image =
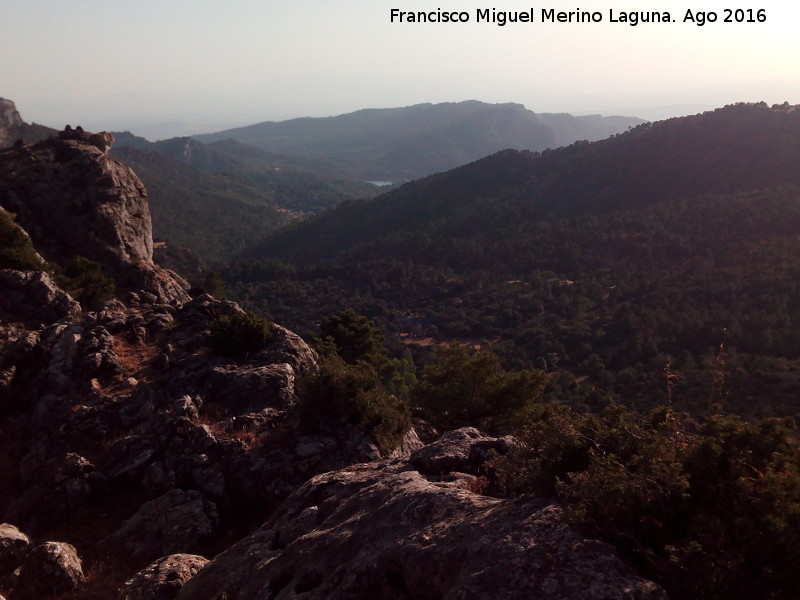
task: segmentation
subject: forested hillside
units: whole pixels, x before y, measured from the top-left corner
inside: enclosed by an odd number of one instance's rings
[[[665,369],[676,372],[674,401],[704,412],[724,403],[751,414],[795,413],[800,382],[800,366],[796,363],[800,318],[796,287],[800,241],[800,111],[788,106],[738,105],[701,115],[642,126],[609,140],[545,153],[504,152],[454,171],[415,182],[371,201],[348,203],[310,222],[275,235],[223,274],[236,296],[303,331],[311,331],[320,318],[349,305],[372,317],[413,348],[456,340],[491,348],[510,365],[544,367],[551,375],[550,395],[570,402],[600,406],[615,399],[646,407],[665,401]]]
[[[273,157],[262,156],[262,151],[235,144],[221,143],[211,148],[187,138],[181,138],[153,143],[121,133],[121,144],[114,147],[112,156],[134,167],[146,186],[151,201],[156,238],[187,249],[207,265],[230,259],[269,233],[294,220],[300,219],[346,199],[373,196],[378,188],[329,174],[324,178]]]

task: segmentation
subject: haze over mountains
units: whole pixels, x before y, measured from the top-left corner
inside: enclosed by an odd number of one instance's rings
[[[148,189],[155,221],[155,237],[191,250],[202,262],[227,260],[281,226],[347,200],[374,197],[381,189],[365,180],[398,181],[448,169],[504,148],[544,149],[583,139],[597,139],[626,129],[642,120],[623,117],[574,117],[565,114],[537,115],[516,104],[491,105],[473,101],[364,111],[327,119],[297,119],[280,123],[266,123],[197,138],[181,137],[153,142],[126,132],[116,132],[112,156],[135,167]],[[11,101],[3,100],[0,135],[8,145],[21,138],[32,142],[55,134],[56,130],[24,122]]]
[[[259,251],[251,251],[250,256],[265,253],[300,262],[324,260],[354,250],[365,257],[371,244],[380,249],[390,238],[419,232],[421,227],[452,230],[466,217],[481,228],[469,230],[471,235],[490,236],[496,234],[490,228],[515,226],[520,215],[535,221],[590,212],[600,214],[621,209],[641,209],[662,200],[711,193],[729,193],[785,184],[799,184],[800,138],[800,112],[793,106],[737,105],[698,115],[643,125],[610,139],[539,153],[511,151],[497,153],[463,167],[414,181],[371,201],[347,204],[312,221],[277,235]],[[312,246],[292,242],[299,237],[325,241]]]
[[[274,153],[308,157],[327,162],[367,180],[404,181],[456,167],[500,150],[511,148],[537,151],[569,144],[579,140],[599,140],[645,122],[633,117],[574,116],[566,114],[537,114],[518,104],[486,104],[475,100],[456,103],[424,104],[401,108],[368,109],[328,118],[304,118],[278,122],[266,122],[216,133],[195,136],[199,141],[210,142],[232,139]]]
[[[244,128],[191,138],[183,137],[152,142],[125,132],[115,134],[114,156],[135,167],[150,191],[156,223],[155,235],[189,248],[204,261],[231,258],[267,233],[297,219],[347,200],[374,197],[381,190],[364,180],[401,181],[454,167],[505,148],[545,149],[584,139],[601,139],[644,121],[626,117],[575,117],[565,114],[536,114],[517,104],[488,104],[472,101],[391,109],[365,110],[326,119],[296,119],[279,123],[264,123]],[[182,215],[196,215],[181,226],[175,224]],[[212,226],[201,218],[202,214],[213,215]]]

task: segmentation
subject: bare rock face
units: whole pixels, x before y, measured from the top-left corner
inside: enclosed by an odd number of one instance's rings
[[[279,600],[301,598],[305,600],[367,598],[378,600],[427,599],[491,600],[498,599],[630,599],[667,600],[660,587],[638,576],[607,544],[583,538],[565,524],[560,507],[545,499],[503,500],[482,496],[470,490],[475,476],[461,475],[458,470],[474,470],[481,446],[503,442],[467,429],[445,441],[451,473],[445,473],[430,453],[418,452],[416,464],[403,459],[357,465],[315,477],[293,494],[264,526],[216,558],[184,586],[178,596],[180,600],[244,599],[263,597]]]
[[[130,485],[141,505],[174,490],[200,493],[205,500],[236,515],[229,507],[245,505],[255,522],[262,522],[275,507],[312,475],[377,457],[362,430],[316,445],[302,456],[295,453],[297,434],[293,432],[292,415],[296,402],[295,378],[316,368],[317,354],[295,334],[276,325],[268,346],[252,357],[235,361],[215,355],[208,344],[209,330],[216,316],[242,311],[236,304],[203,296],[180,307],[160,302],[153,294],[131,293],[105,304],[102,310],[41,326],[36,330],[10,329],[0,355],[0,440],[21,428],[3,424],[3,411],[24,411],[24,423],[18,446],[19,493],[0,497],[0,514],[35,535],[45,535],[48,525],[101,504],[110,490]],[[153,559],[168,552],[194,551],[192,545],[175,544],[145,549],[142,559]],[[130,554],[138,550],[119,536],[113,539]],[[108,537],[123,526],[120,520],[97,537]]]
[[[117,281],[118,289],[148,290],[164,301],[188,302],[187,283],[173,273],[157,267],[153,262],[152,224],[143,184],[131,169],[106,156],[114,137],[107,133],[93,134],[68,128],[57,137],[30,145],[23,144],[0,151],[0,205],[17,215],[20,225],[28,232],[37,248],[49,260],[66,265],[76,254],[98,262],[106,275]]]
[[[84,579],[81,561],[73,545],[61,542],[45,542],[32,549],[23,565],[18,579],[10,596],[10,600],[37,600],[48,595],[70,592],[76,590]]]
[[[418,469],[423,472],[435,475],[457,472],[476,474],[489,457],[489,452],[494,451],[504,455],[507,451],[508,444],[504,438],[489,438],[474,428],[468,427],[446,433],[438,440],[412,453],[409,460]]]
[[[0,127],[11,127],[23,125],[23,121],[14,104],[11,100],[0,98]]]
[[[155,557],[173,553],[177,550],[195,549],[215,533],[219,520],[215,503],[204,500],[201,492],[195,491],[172,490],[162,496],[142,505],[136,513],[127,520],[111,539],[118,547],[122,547],[136,560],[151,560]]]
[[[33,123],[31,124],[24,122],[14,103],[11,100],[0,98],[0,149],[19,142],[21,140],[32,142],[44,139],[56,133],[54,129]]]
[[[189,554],[175,554],[160,558],[152,563],[128,580],[121,588],[118,595],[118,600],[173,600],[186,582],[197,574],[209,561],[201,556]]]
[[[51,323],[65,317],[79,313],[81,309],[80,305],[67,293],[57,286],[46,272],[40,271],[20,271],[3,268],[0,272],[0,289],[2,293],[0,297],[0,309],[21,317],[31,319],[38,319],[46,323]]]
[[[15,141],[20,129],[23,125],[23,121],[13,102],[4,98],[0,98],[0,148],[11,144]]]

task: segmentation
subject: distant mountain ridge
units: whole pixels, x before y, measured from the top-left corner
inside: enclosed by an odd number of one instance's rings
[[[343,205],[313,221],[277,234],[247,255],[251,257],[274,256],[303,264],[328,259],[356,248],[361,258],[373,244],[378,253],[386,237],[417,233],[421,227],[452,231],[471,221],[470,231],[478,226],[485,236],[490,227],[506,228],[510,219],[533,220],[641,206],[660,200],[706,194],[752,190],[783,184],[800,184],[800,110],[789,105],[769,108],[764,104],[739,104],[694,116],[644,124],[617,137],[593,143],[577,143],[569,147],[542,153],[511,151],[500,152],[454,170],[411,182],[374,200]]]
[[[279,122],[265,122],[215,133],[193,136],[198,140],[209,143],[230,139],[279,154],[308,157],[336,164],[367,180],[404,181],[451,169],[504,149],[514,149],[538,151],[565,145],[581,140],[593,141],[605,138],[646,121],[632,117],[574,116],[567,114],[536,114],[518,103],[489,104],[473,100],[455,103],[423,104],[400,108],[368,109],[328,118],[302,118]]]
[[[378,193],[376,186],[344,176],[340,170],[328,164],[313,159],[276,154],[230,139],[209,143],[202,143],[190,137],[178,137],[152,142],[127,132],[114,132],[117,148],[131,147],[155,152],[204,172],[221,173],[245,177],[259,183],[287,188],[294,184],[287,180],[297,181],[304,180],[303,186],[313,189],[300,204],[305,205],[310,204],[317,208],[332,206],[344,199],[372,197]],[[311,201],[314,196],[318,202]]]

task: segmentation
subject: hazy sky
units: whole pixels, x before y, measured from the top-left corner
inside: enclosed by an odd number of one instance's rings
[[[0,96],[15,101],[24,119],[58,127],[81,124],[88,129],[127,129],[152,138],[304,116],[327,116],[367,108],[474,99],[490,102],[519,102],[535,112],[613,113],[655,118],[700,111],[738,101],[800,102],[800,2],[772,1],[719,3],[713,0],[587,0],[583,2],[495,0],[490,1],[348,0],[136,0],[0,0]],[[390,8],[406,11],[466,11],[469,23],[390,23]],[[631,25],[610,22],[610,12],[667,10],[677,22]],[[535,23],[476,23],[478,8],[512,12],[533,10]],[[600,12],[602,23],[541,23],[541,10]],[[764,23],[723,23],[725,6],[766,10]],[[687,11],[717,11],[718,21],[700,26],[683,20]]]

